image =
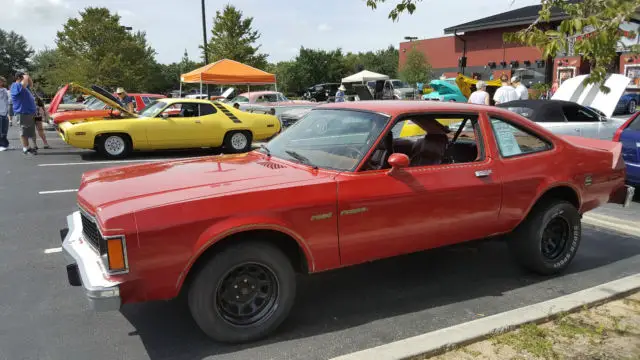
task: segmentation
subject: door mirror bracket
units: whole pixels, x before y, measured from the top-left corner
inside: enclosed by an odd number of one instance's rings
[[[410,163],[410,159],[406,154],[400,153],[394,153],[389,156],[388,162],[390,166],[391,164],[391,169],[386,174],[391,175],[399,171],[404,168],[409,167]]]

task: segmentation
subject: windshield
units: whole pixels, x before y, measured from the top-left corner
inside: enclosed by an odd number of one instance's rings
[[[243,96],[237,96],[230,101],[232,103],[248,103],[249,101],[249,99],[247,97]]]
[[[394,88],[407,88],[411,87],[408,85],[408,83],[398,80],[393,80],[392,83]]]
[[[323,109],[312,111],[267,144],[268,151],[273,156],[316,167],[344,171],[353,171],[376,140],[386,125],[389,117],[381,114],[350,110],[337,110]],[[259,150],[266,153],[266,148]]]
[[[87,109],[90,110],[101,110],[105,108],[106,106],[106,104],[101,101],[97,99],[93,98],[88,104],[87,102]]]
[[[167,104],[165,102],[157,101],[153,101],[146,107],[141,111],[140,116],[143,117],[148,117],[152,118],[157,116]]]

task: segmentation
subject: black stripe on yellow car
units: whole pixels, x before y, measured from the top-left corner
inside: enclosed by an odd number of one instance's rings
[[[224,114],[235,123],[242,123],[237,117],[226,108],[220,104],[214,103],[215,106]]]

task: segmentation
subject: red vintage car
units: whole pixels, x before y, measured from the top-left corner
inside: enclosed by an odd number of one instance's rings
[[[560,137],[517,114],[499,108],[453,103],[369,101],[321,105],[259,150],[243,154],[190,159],[97,170],[83,174],[78,194],[79,210],[67,217],[68,229],[62,231],[64,252],[68,261],[67,272],[70,285],[81,286],[96,310],[115,310],[128,303],[171,299],[184,292],[194,320],[209,337],[222,342],[243,342],[258,339],[274,331],[288,315],[296,294],[295,273],[310,274],[408,253],[474,240],[494,237],[505,239],[515,258],[527,269],[546,276],[566,270],[578,250],[581,238],[581,215],[608,202],[629,206],[634,188],[626,186],[620,143],[576,137]],[[400,138],[400,129],[408,120],[425,130],[427,135]],[[463,119],[458,124],[442,125],[445,119]]]

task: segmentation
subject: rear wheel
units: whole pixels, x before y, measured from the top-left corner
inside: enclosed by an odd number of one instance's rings
[[[227,151],[234,153],[240,153],[249,151],[251,149],[251,145],[252,137],[250,132],[244,131],[231,131],[225,135],[224,144]]]
[[[576,208],[568,202],[559,200],[550,200],[537,204],[522,224],[509,236],[508,243],[512,253],[520,264],[530,270],[543,275],[549,275],[558,273],[566,269],[575,256],[581,240],[581,225],[580,216]]]
[[[627,109],[630,114],[634,114],[636,111],[637,105],[635,101],[633,100],[631,100],[628,105]]]
[[[132,144],[130,139],[127,135],[123,134],[106,134],[97,138],[97,148],[99,152],[107,158],[118,159],[126,157],[130,153],[132,149]]]
[[[207,263],[197,275],[189,289],[188,296],[188,304],[194,320],[205,333],[214,340],[235,343],[251,341],[264,337],[274,331],[287,317],[294,302],[296,287],[294,270],[288,258],[278,249],[268,244],[256,242],[249,242],[232,246],[217,254]]]

